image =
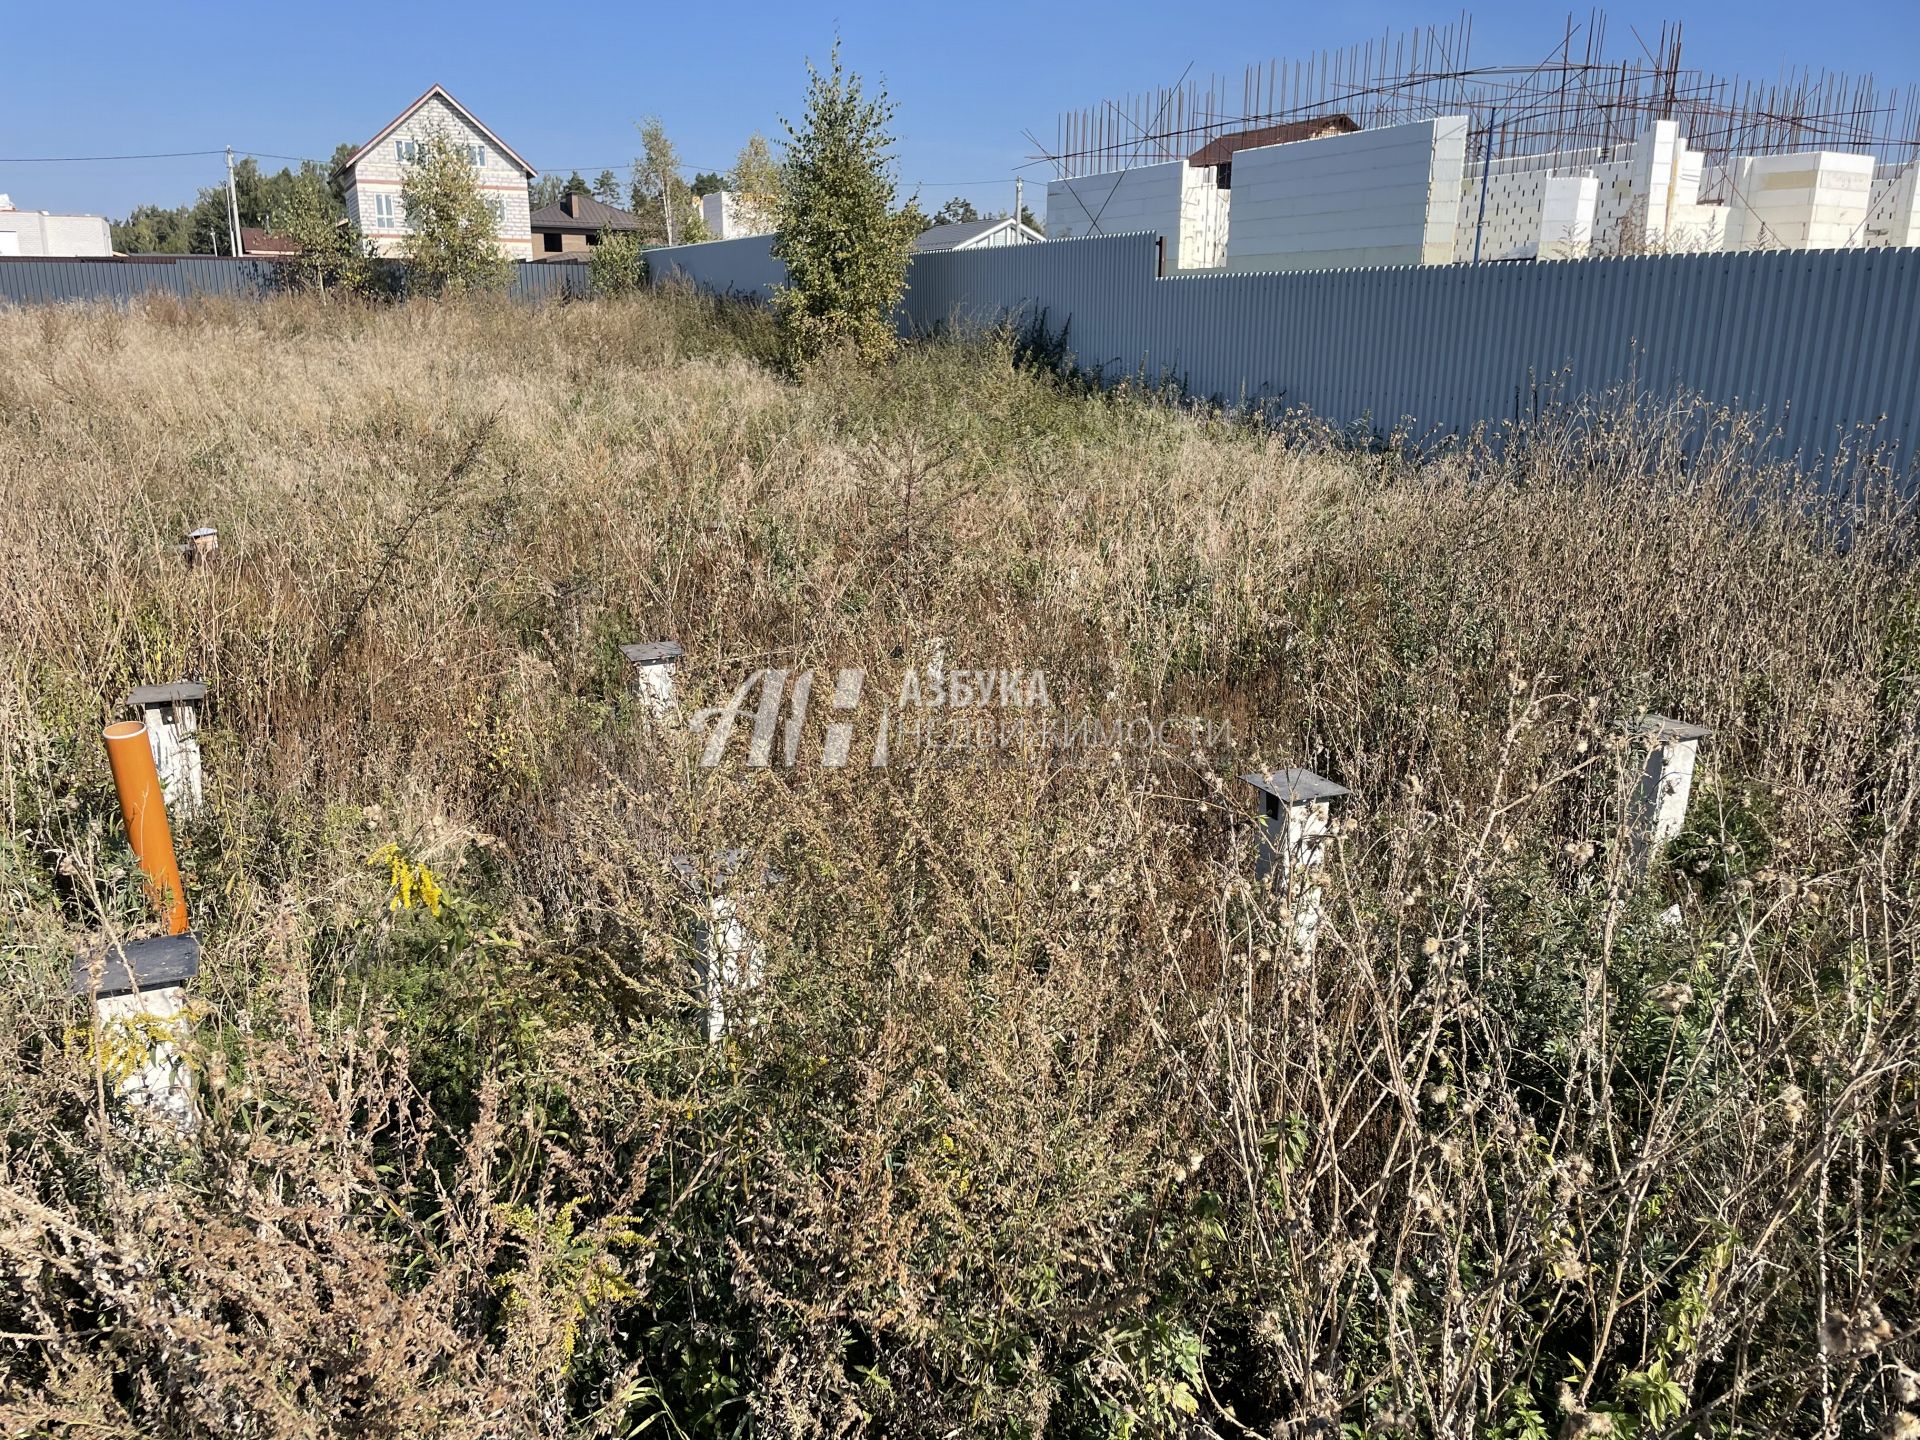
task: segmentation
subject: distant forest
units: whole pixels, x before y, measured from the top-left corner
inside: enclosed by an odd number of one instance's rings
[[[229,253],[230,247],[227,189],[222,183],[203,188],[193,203],[172,208],[142,204],[124,219],[111,222],[113,249],[126,254]],[[275,230],[275,217],[285,215],[295,196],[305,187],[321,193],[324,206],[339,218],[346,217],[344,190],[333,178],[340,165],[360,147],[354,142],[337,145],[328,164],[308,160],[271,174],[263,172],[253,157],[240,158],[233,167],[241,226]]]

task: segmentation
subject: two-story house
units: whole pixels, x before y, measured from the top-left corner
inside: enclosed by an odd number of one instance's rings
[[[533,254],[527,183],[537,172],[437,83],[400,113],[342,165],[348,215],[381,255],[398,254],[407,231],[402,192],[408,162],[431,136],[442,133],[465,150],[477,172],[480,188],[492,210],[501,247],[511,259],[526,260]]]

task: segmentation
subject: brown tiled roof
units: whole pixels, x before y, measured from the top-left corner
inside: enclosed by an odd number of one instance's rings
[[[1191,154],[1187,163],[1199,169],[1230,162],[1235,151],[1285,143],[1290,143],[1358,131],[1361,127],[1346,114],[1335,113],[1304,120],[1248,129],[1219,136]]]
[[[574,193],[553,204],[534,212],[530,218],[532,232],[597,233],[604,231],[635,231],[642,228],[641,222],[630,213],[607,205],[588,195]]]

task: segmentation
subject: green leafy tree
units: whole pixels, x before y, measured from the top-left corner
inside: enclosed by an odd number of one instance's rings
[[[170,209],[152,205],[142,205],[134,209],[126,219],[110,223],[111,242],[115,251],[124,254],[184,254],[190,252],[192,236],[192,206],[182,206]]]
[[[633,161],[628,208],[642,224],[641,237],[648,244],[688,243],[709,238],[700,213],[698,198],[680,175],[682,165],[677,150],[657,116],[639,124],[643,153]]]
[[[783,188],[782,172],[764,135],[755,132],[740,151],[728,180],[744,224],[755,230],[771,229],[777,221]]]
[[[634,232],[609,231],[603,234],[589,255],[589,270],[594,297],[618,297],[633,294],[645,288],[647,281],[646,247]]]
[[[618,178],[611,169],[603,169],[593,182],[590,188],[591,195],[603,203],[613,206],[620,206],[625,198],[622,192]]]
[[[690,187],[692,195],[696,198],[728,189],[725,177],[716,172],[702,171],[697,174]]]
[[[503,285],[509,273],[509,262],[498,245],[497,220],[482,191],[466,154],[446,134],[433,134],[422,145],[416,158],[408,163],[401,189],[408,233],[403,242],[411,286],[420,293],[442,295]]]
[[[349,220],[334,213],[325,185],[315,179],[297,189],[288,201],[279,231],[296,246],[298,254],[286,272],[295,288],[314,289],[323,295],[363,293],[372,277],[371,256],[366,240]]]
[[[349,160],[362,148],[353,142],[342,142],[335,147],[327,167],[327,188],[342,216],[346,214],[346,196],[350,177],[345,168]]]
[[[789,123],[783,190],[773,254],[785,262],[789,281],[776,292],[775,307],[789,364],[800,365],[831,350],[848,349],[870,363],[889,356],[897,344],[892,315],[904,291],[915,222],[909,212],[897,209],[890,160],[894,107],[882,86],[867,94],[858,75],[845,71],[836,42],[826,74],[808,65],[810,84],[804,117],[797,127]]]
[[[537,210],[558,202],[573,194],[591,195],[593,190],[578,172],[574,171],[564,181],[558,175],[542,175],[528,183],[530,209]]]
[[[981,218],[980,213],[971,202],[962,197],[952,197],[932,215],[932,224],[938,225],[976,221]]]
[[[170,209],[150,205],[138,207],[126,220],[113,225],[114,247],[125,253],[232,253],[232,230],[225,179],[203,188],[193,204]],[[234,187],[242,226],[282,232],[296,195],[317,191],[326,210],[336,218],[345,218],[344,177],[338,169],[359,147],[345,143],[335,147],[331,162],[302,161],[299,166],[265,174],[252,156],[239,157],[234,166]]]

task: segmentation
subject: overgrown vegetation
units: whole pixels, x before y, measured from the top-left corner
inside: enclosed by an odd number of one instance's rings
[[[765,314],[674,294],[546,309],[420,303],[0,312],[0,465],[9,499],[0,659],[5,1074],[0,1080],[0,1427],[13,1434],[210,1436],[1015,1435],[1866,1436],[1912,1426],[1920,1170],[1914,953],[1920,614],[1901,517],[1869,512],[1842,533],[1812,519],[1738,445],[1686,462],[1657,417],[1616,415],[1529,446],[1420,464],[1030,374],[1001,342],[912,346],[876,370],[827,359],[787,382]],[[812,728],[795,767],[701,766],[630,698],[619,643],[680,639],[686,709],[719,703],[757,666],[862,666],[885,695],[943,639],[951,664],[1043,670],[1060,716],[1199,715],[1233,729],[1224,747],[1029,757],[972,749],[882,767],[822,768]],[[178,836],[199,934],[201,1129],[185,1143],[140,1129],[103,1096],[65,978],[74,948],[141,917],[97,733],[130,683],[206,679],[208,812]],[[1252,817],[1238,772],[1305,763],[1351,786],[1314,951],[1253,882]],[[700,912],[669,861],[740,849],[767,982],[715,1047],[688,972]],[[1713,724],[1686,831],[1644,884],[1629,876],[1623,834],[1639,763],[1621,725],[1649,710]],[[220,563],[183,569],[176,537],[217,522]]]
[[[374,256],[366,239],[354,223],[334,213],[323,187],[314,182],[296,187],[281,218],[281,234],[295,246],[297,252],[285,275],[292,289],[311,289],[323,295],[349,296],[366,293],[372,281]]]
[[[406,232],[400,244],[408,266],[407,281],[413,292],[427,296],[457,295],[468,291],[503,288],[511,274],[511,262],[500,248],[498,219],[482,189],[465,147],[445,133],[433,133],[420,143],[406,164],[401,190]]]
[[[882,87],[869,96],[859,76],[844,70],[837,41],[826,73],[809,66],[809,92],[801,124],[788,124],[773,255],[785,263],[787,281],[774,295],[788,361],[796,367],[837,351],[871,364],[890,355],[896,342],[892,315],[906,287],[906,271],[917,223],[912,211],[896,209],[891,164],[893,106]]]
[[[605,298],[630,297],[646,287],[648,280],[647,247],[636,233],[610,230],[602,233],[588,260],[594,296]]]

